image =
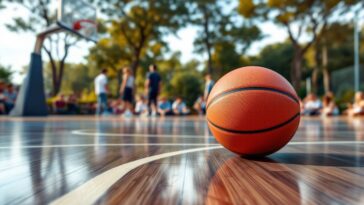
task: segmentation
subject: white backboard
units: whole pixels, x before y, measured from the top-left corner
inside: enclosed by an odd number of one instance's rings
[[[65,29],[77,34],[78,35],[89,40],[97,41],[97,29],[96,20],[97,16],[96,8],[86,2],[82,0],[59,0],[58,17],[58,22],[57,20],[58,25]]]

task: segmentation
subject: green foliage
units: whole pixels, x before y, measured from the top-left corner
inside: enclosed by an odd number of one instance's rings
[[[224,61],[225,57],[219,57],[221,50],[221,45],[228,45],[227,49],[229,49],[231,53],[235,53],[232,57],[245,52],[253,42],[262,38],[261,33],[258,27],[249,23],[244,19],[237,15],[236,8],[229,5],[233,2],[229,0],[220,1],[214,0],[204,0],[200,1],[191,1],[189,6],[191,23],[198,28],[198,34],[194,42],[195,48],[195,52],[200,53],[207,53],[208,58],[206,71],[215,75],[219,75],[224,72],[223,69],[232,69],[226,66]],[[219,59],[224,60],[219,63]]]
[[[11,78],[13,73],[10,69],[10,67],[7,67],[0,65],[0,81],[7,82],[5,83],[9,83],[11,82]]]
[[[55,24],[57,20],[57,14],[53,1],[49,0],[36,1],[32,0],[8,0],[7,2],[21,7],[28,12],[14,12],[13,18],[11,22],[5,24],[8,30],[19,33],[26,32],[30,32],[36,34],[42,32]],[[79,39],[68,33],[57,33],[46,37],[45,42],[42,46],[42,50],[48,57],[48,59],[51,63],[52,69],[50,69],[52,73],[50,79],[52,80],[51,87],[52,91],[51,92],[53,96],[57,95],[61,88],[64,69],[64,66],[69,53],[69,49],[76,44]]]
[[[252,60],[252,64],[255,65],[266,67],[271,69],[274,70],[282,75],[287,79],[290,80],[290,71],[291,69],[290,64],[292,60],[292,56],[291,54],[293,51],[292,45],[287,42],[283,42],[285,43],[279,43],[268,45],[262,49],[262,50],[258,56],[253,58]]]
[[[183,98],[187,104],[188,106],[192,106],[195,101],[201,93],[202,91],[199,89],[202,87],[201,76],[196,73],[192,73],[188,71],[182,71],[174,74],[172,79],[170,83],[171,83],[171,89],[167,96],[171,96],[175,97],[179,96]]]
[[[86,90],[88,92],[93,90],[93,83],[94,79],[99,72],[99,71],[87,65],[83,64],[73,64],[67,63],[65,66],[65,70],[61,89],[60,93],[66,94],[77,93],[79,94]],[[51,74],[52,76],[51,66],[49,62],[44,65],[44,75],[46,91],[47,93],[51,93],[52,83],[52,79]]]
[[[2,9],[6,8],[4,4],[3,5],[3,0],[0,0],[0,9]]]
[[[233,69],[237,68],[242,66],[242,62],[240,57],[241,55],[236,51],[236,47],[234,43],[232,42],[225,41],[223,42],[217,43],[214,48],[214,52],[212,56],[212,60],[214,64],[214,75],[212,75],[216,78],[225,74]]]
[[[52,6],[50,0],[41,1],[27,0],[8,0],[8,2],[16,4],[28,10],[29,18],[28,16],[18,12],[18,13],[14,15],[13,22],[6,24],[7,28],[12,31],[17,32],[39,32],[43,30],[52,24],[56,22],[57,17],[56,14],[56,10]]]
[[[168,33],[174,33],[185,24],[185,20],[187,16],[185,5],[182,1],[168,0],[155,1],[151,0],[137,0],[133,1],[117,0],[99,0],[97,2],[102,12],[112,19],[109,22],[109,32],[111,36],[111,44],[119,46],[123,53],[123,57],[128,60],[134,73],[138,73],[137,71],[143,60],[152,54],[152,56],[161,52],[162,48],[167,49],[167,45],[165,45],[162,37]]]

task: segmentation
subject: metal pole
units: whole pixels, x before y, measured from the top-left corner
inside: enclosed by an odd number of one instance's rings
[[[311,93],[311,79],[312,78],[308,77],[306,79],[306,90],[307,94]]]
[[[47,36],[54,33],[60,32],[62,29],[58,24],[54,24],[45,30],[38,34],[37,33],[36,43],[34,49],[34,53],[41,54],[41,51],[43,44],[44,41]]]
[[[355,12],[354,23],[354,85],[355,91],[359,91],[360,83],[359,62],[359,34],[358,17],[358,11]]]

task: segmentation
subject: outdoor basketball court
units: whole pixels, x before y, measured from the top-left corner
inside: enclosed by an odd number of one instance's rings
[[[123,120],[117,117],[102,118],[88,117],[9,118],[1,118],[0,175],[0,204],[164,204],[350,204],[363,204],[364,179],[363,160],[364,119],[355,119],[350,121],[345,118],[303,118],[300,126],[292,141],[280,151],[262,159],[244,159],[221,147],[209,132],[204,117],[195,117],[181,118],[139,118]]]
[[[57,92],[46,94],[45,66],[44,49],[51,56],[52,49],[46,50],[47,41],[55,34],[66,33],[77,37],[75,43],[82,39],[97,43],[100,38],[109,39],[111,33],[120,28],[126,37],[135,28],[153,28],[156,24],[144,26],[146,15],[143,9],[150,4],[153,19],[160,20],[167,13],[156,9],[167,2],[154,5],[154,1],[142,2],[141,8],[135,0],[128,10],[119,9],[121,13],[137,12],[119,19],[107,19],[106,12],[102,18],[97,18],[97,12],[109,7],[102,1],[84,1],[61,0],[49,3],[58,19],[37,32],[35,44],[26,73],[8,116],[0,116],[0,204],[41,204],[62,205],[125,204],[129,205],[150,204],[162,205],[167,204],[273,204],[282,205],[301,204],[364,205],[364,93],[360,92],[359,20],[355,21],[353,43],[355,56],[353,81],[345,79],[354,89],[347,93],[345,101],[336,98],[329,85],[324,90],[311,90],[311,77],[316,71],[303,71],[306,61],[304,54],[312,43],[296,41],[288,26],[289,37],[278,45],[289,44],[289,40],[295,40],[293,49],[307,43],[306,47],[291,59],[291,84],[281,73],[258,66],[243,65],[241,69],[223,68],[214,76],[210,50],[207,59],[192,59],[188,67],[180,67],[166,71],[165,80],[159,75],[157,67],[159,57],[142,46],[155,44],[151,36],[164,33],[164,27],[147,36],[142,31],[131,37],[120,40],[123,50],[128,43],[135,45],[134,38],[142,38],[140,46],[127,48],[125,53],[111,46],[112,51],[136,55],[134,61],[118,61],[128,59],[121,59],[96,66],[98,74],[85,72],[90,80],[79,76],[76,80],[85,79],[83,90],[94,99],[82,101],[73,89],[66,102],[61,91],[61,79],[55,81],[56,69],[52,66],[53,87]],[[176,69],[184,79],[174,83],[181,88],[191,84],[199,96],[192,106],[184,101],[178,92],[176,96],[164,96],[162,85],[168,88],[170,94],[177,89],[170,84],[164,85],[177,79],[172,78]],[[253,56],[237,53],[234,40],[225,40],[221,52],[232,46],[235,56],[225,61],[256,62],[260,54]],[[321,68],[328,72],[328,43],[319,51],[320,43],[316,42],[315,69]],[[316,2],[313,12],[325,5],[320,1],[300,2],[299,10],[309,9],[312,2]],[[159,104],[173,99],[176,103],[185,104],[181,111],[171,103],[169,110],[162,110]],[[0,106],[6,105],[5,88],[0,89]],[[314,21],[314,31],[320,22],[314,20],[315,14],[308,12],[309,16],[304,22]],[[141,24],[127,24],[135,14],[142,19]],[[178,64],[173,61],[164,61],[164,70]],[[72,104],[75,112],[56,112],[59,107],[69,109]],[[120,7],[132,1],[115,1],[111,6]],[[210,8],[203,4],[195,8],[202,6],[203,18],[208,19],[206,12]],[[232,30],[231,37],[242,35],[256,35]],[[253,0],[247,10],[239,0],[235,6],[239,5],[247,11],[253,9]],[[290,2],[289,12],[279,17],[292,16],[291,10],[295,3]],[[297,54],[283,47],[285,51],[276,56],[284,57],[288,53]],[[100,37],[97,20],[105,24]],[[135,109],[137,103],[145,107],[143,113]],[[299,36],[311,27],[296,29]],[[315,95],[324,93],[325,104]],[[116,92],[112,93],[108,88],[112,81]],[[207,39],[203,39],[207,44],[207,50],[213,45]],[[80,64],[78,68],[89,68],[87,63]],[[57,105],[57,98],[63,99],[62,106]],[[205,31],[209,32],[208,22],[204,22]],[[107,75],[111,67],[115,68],[112,75]],[[91,61],[90,56],[84,56],[83,61]],[[186,96],[193,98],[192,91],[188,91]],[[148,61],[139,61],[142,54]],[[325,86],[331,83],[323,77]],[[81,107],[86,107],[88,112],[81,112]],[[53,66],[64,63],[52,61]],[[219,59],[217,50],[212,56]],[[191,19],[195,28],[198,21]],[[65,54],[70,45],[64,45]],[[93,87],[90,92],[87,87],[91,83]],[[104,41],[105,47],[113,43]],[[273,6],[280,3],[268,1]],[[129,97],[124,97],[128,87]],[[136,73],[138,67],[145,70]],[[168,13],[177,6],[172,5]],[[170,22],[161,25],[175,25]],[[341,107],[335,103],[347,104]],[[159,52],[167,52],[162,47]],[[322,65],[317,62],[322,58]],[[76,97],[71,102],[70,96]]]

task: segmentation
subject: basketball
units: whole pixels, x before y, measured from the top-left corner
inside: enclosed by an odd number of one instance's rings
[[[245,156],[264,156],[275,152],[287,144],[295,133],[298,127],[300,119],[300,108],[299,99],[294,89],[286,79],[279,74],[269,69],[256,66],[249,66],[233,70],[220,78],[212,89],[207,101],[207,119],[209,128],[217,141],[229,150],[237,154]]]

